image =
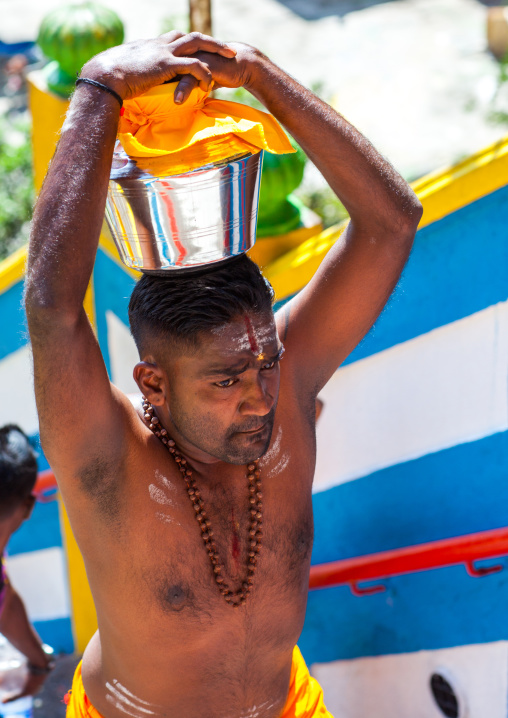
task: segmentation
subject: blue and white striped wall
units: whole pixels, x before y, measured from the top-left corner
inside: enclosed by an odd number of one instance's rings
[[[420,230],[402,280],[375,327],[323,390],[324,409],[317,430],[318,455],[314,500],[316,533],[313,557],[314,565],[508,526],[508,188],[504,187]],[[505,718],[508,714],[508,559],[503,559],[505,571],[480,578],[469,577],[462,565],[385,579],[386,592],[356,598],[346,586],[311,591],[300,645],[316,676],[321,679],[331,712],[353,718],[371,714],[384,718],[410,715],[425,718],[443,716],[429,690],[429,676],[437,670],[449,679],[462,703],[460,718]]]
[[[55,650],[69,652],[73,651],[67,571],[60,529],[58,502],[53,500],[46,503],[36,503],[31,519],[13,535],[8,545],[7,568],[11,581],[24,599],[30,616],[43,640],[53,646]],[[39,471],[49,467],[38,445],[38,421],[33,392],[33,383],[30,351],[22,307],[22,283],[21,278],[0,295],[0,315],[3,319],[0,340],[0,426],[9,423],[17,423],[29,436],[38,453]]]

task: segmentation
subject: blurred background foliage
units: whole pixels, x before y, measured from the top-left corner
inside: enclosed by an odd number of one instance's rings
[[[0,117],[0,260],[4,258],[27,241],[29,232],[29,227],[34,199],[34,190],[32,174],[32,157],[30,139],[30,126],[27,119],[13,118],[8,114]]]

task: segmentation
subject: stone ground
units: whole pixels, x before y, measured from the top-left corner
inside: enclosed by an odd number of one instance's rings
[[[237,39],[256,45],[306,85],[320,86],[319,93],[365,133],[406,178],[413,179],[459,159],[508,134],[508,125],[495,124],[491,118],[495,102],[498,72],[497,63],[487,51],[485,38],[486,6],[497,2],[471,0],[286,0],[214,0],[214,34],[225,39]],[[101,0],[118,12],[126,24],[126,40],[156,35],[172,26],[184,28],[188,0],[143,0]],[[41,18],[49,11],[62,4],[62,0],[0,0],[0,41],[11,42],[35,39]],[[70,685],[76,658],[63,656],[36,702],[35,718],[58,718],[66,713],[61,699]],[[306,181],[319,186],[321,179],[311,168]],[[503,97],[497,98],[497,108],[502,109]],[[508,98],[504,96],[504,109],[508,112]]]

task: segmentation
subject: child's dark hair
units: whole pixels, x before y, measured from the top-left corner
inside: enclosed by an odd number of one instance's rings
[[[243,255],[230,261],[192,273],[169,271],[165,277],[144,274],[133,289],[129,305],[129,320],[132,334],[140,353],[146,346],[147,340],[172,339],[192,346],[197,344],[200,333],[209,331],[229,322],[240,315],[250,312],[263,313],[272,311],[273,291],[256,264]]]
[[[31,495],[37,478],[37,463],[35,454],[25,434],[17,425],[10,424],[0,428],[0,518],[5,518],[23,501]]]

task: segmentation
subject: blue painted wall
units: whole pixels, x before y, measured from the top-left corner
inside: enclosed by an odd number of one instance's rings
[[[315,527],[314,564],[373,553],[430,541],[508,526],[508,434],[503,432],[385,469],[314,495]],[[327,661],[508,639],[508,571],[479,579],[469,577],[463,567],[454,567],[395,577],[387,581],[388,592],[356,598],[346,586],[311,592],[300,645],[307,661]],[[398,287],[378,322],[345,363],[350,363],[477,312],[508,297],[508,188],[504,188],[419,231],[411,256]]]

